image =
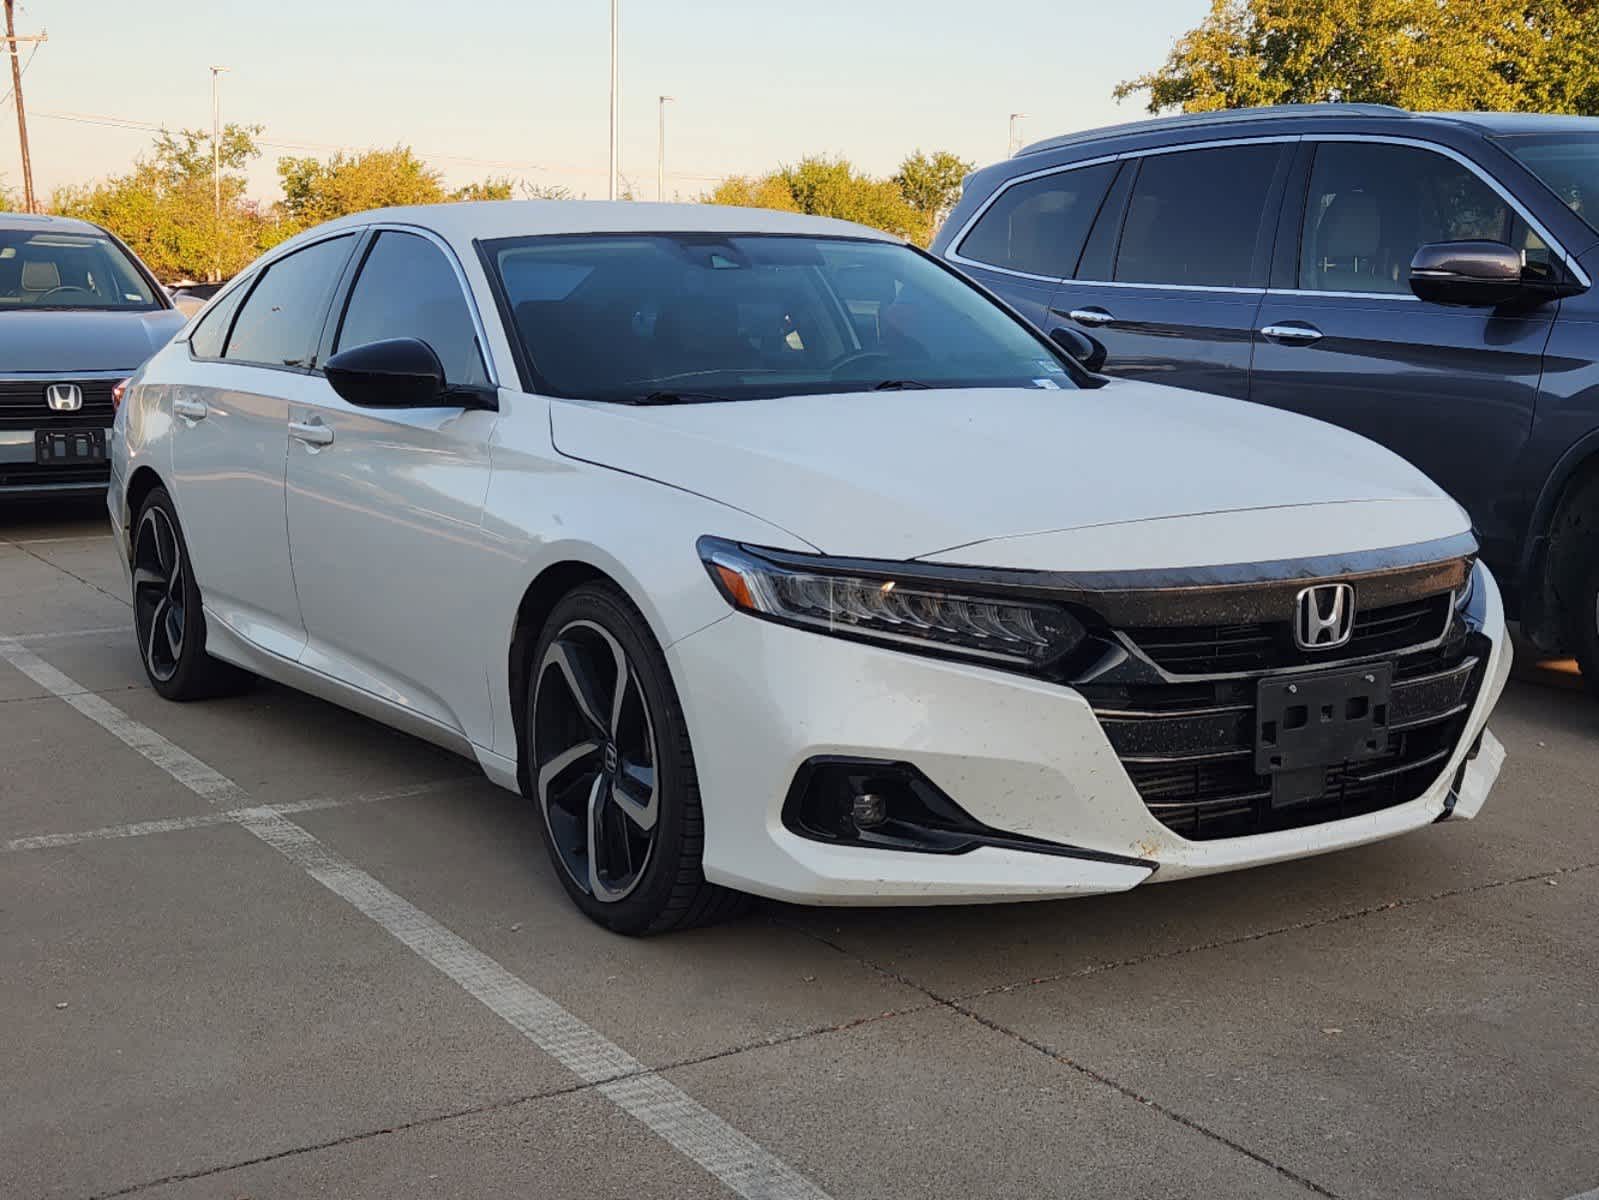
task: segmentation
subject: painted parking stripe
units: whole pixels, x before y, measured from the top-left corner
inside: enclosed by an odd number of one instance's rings
[[[1596,1188],[1568,1198],[1568,1200],[1599,1200],[1599,1188]]]
[[[11,839],[0,845],[0,853],[7,853],[68,847],[91,842],[142,837],[242,822],[245,817],[266,813],[275,813],[287,815],[412,798],[458,786],[475,777],[464,776],[386,790],[345,796],[328,796],[270,805],[215,811],[174,818],[155,819],[79,831],[25,836]]]
[[[539,1047],[737,1194],[750,1200],[828,1200],[827,1193],[555,1002],[321,842],[314,835],[270,807],[248,805],[248,795],[232,781],[156,732],[82,687],[13,639],[0,638],[0,656],[203,798],[246,810],[233,819],[449,978]]]
[[[131,624],[124,623],[124,625],[100,627],[12,636],[11,640],[19,644],[26,645],[62,640],[120,634],[127,634],[131,637]]]

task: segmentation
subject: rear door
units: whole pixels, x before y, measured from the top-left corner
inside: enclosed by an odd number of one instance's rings
[[[480,524],[490,475],[489,442],[499,414],[460,406],[390,409],[356,407],[341,398],[318,372],[309,391],[290,407],[287,518],[294,574],[308,638],[301,663],[486,745],[491,740],[487,683],[481,652],[482,595],[477,584],[490,575],[490,555]],[[420,338],[437,352],[450,385],[483,385],[492,382],[481,346],[481,326],[457,263],[445,245],[420,231],[380,229],[365,244],[352,282],[323,342],[328,353],[393,338]]]
[[[285,527],[284,479],[289,406],[311,386],[308,368],[335,285],[357,239],[349,233],[316,243],[272,262],[254,278],[231,290],[197,327],[189,339],[190,364],[172,390],[174,494],[197,579],[209,610],[249,641],[289,660],[297,656],[304,640]]]
[[[1267,281],[1276,219],[1293,140],[1264,140],[1220,146],[1148,152],[1129,159],[1101,213],[1074,278],[1061,283],[1051,302],[1050,322],[1074,328],[1099,342],[1107,351],[1106,373],[1241,398],[1247,395],[1253,321]]]
[[[1050,303],[1061,280],[1073,272],[1099,208],[1116,173],[1115,161],[1099,160],[1017,177],[1001,187],[969,223],[946,257],[1004,299],[1036,325],[1048,329]]]
[[[1513,244],[1533,268],[1553,269],[1550,247],[1506,195],[1456,153],[1434,146],[1340,138],[1305,142],[1308,184],[1286,208],[1273,286],[1261,308],[1249,398],[1333,422],[1385,444],[1425,471],[1469,510],[1490,562],[1511,566],[1508,552],[1518,537],[1506,481],[1530,433],[1546,344],[1559,306],[1555,303],[1515,312],[1421,302],[1408,288],[1408,265],[1420,244],[1481,238]]]

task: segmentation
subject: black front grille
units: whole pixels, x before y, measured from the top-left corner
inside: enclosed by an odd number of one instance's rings
[[[1173,674],[1214,674],[1256,671],[1316,663],[1328,659],[1328,651],[1301,651],[1294,645],[1290,621],[1268,623],[1172,627],[1133,628],[1122,631],[1154,664]],[[1443,631],[1451,609],[1452,597],[1447,593],[1358,612],[1350,641],[1336,652],[1339,659],[1389,653],[1436,639]]]
[[[83,464],[45,464],[0,462],[0,489],[23,487],[60,486],[105,486],[110,482],[110,468],[107,462]]]
[[[1415,799],[1434,781],[1460,739],[1479,688],[1489,645],[1457,621],[1436,648],[1395,656],[1389,715],[1390,745],[1380,757],[1326,768],[1321,792],[1310,801],[1279,807],[1272,804],[1273,779],[1255,771],[1254,747],[1258,677],[1169,684],[1081,685],[1129,776],[1152,815],[1173,832],[1195,841],[1235,837],[1309,825],[1373,812]]]
[[[115,413],[110,396],[116,380],[102,379],[39,378],[26,380],[0,380],[0,429],[74,428],[109,428]],[[82,408],[71,412],[58,412],[50,409],[46,400],[46,390],[52,383],[75,382],[82,392]]]

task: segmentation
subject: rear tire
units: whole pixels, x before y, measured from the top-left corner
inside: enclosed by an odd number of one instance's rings
[[[1599,700],[1599,547],[1576,575],[1575,585],[1570,594],[1561,596],[1565,606],[1565,637],[1578,662],[1586,689],[1594,699]]]
[[[575,904],[594,921],[621,935],[648,935],[726,920],[746,908],[748,896],[706,882],[702,870],[703,820],[696,772],[685,719],[664,656],[640,613],[615,586],[597,582],[580,585],[558,602],[542,631],[530,661],[525,702],[529,788],[544,824],[545,842],[560,881]]]
[[[132,552],[134,628],[146,675],[155,691],[168,700],[181,701],[214,697],[242,690],[254,679],[247,672],[208,655],[205,650],[206,632],[201,596],[194,576],[176,510],[166,489],[157,487],[146,496],[135,521]]]

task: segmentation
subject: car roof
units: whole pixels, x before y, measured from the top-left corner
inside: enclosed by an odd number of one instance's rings
[[[566,200],[525,200],[517,201],[478,201],[377,209],[338,218],[294,238],[295,243],[338,230],[383,223],[408,224],[428,229],[461,246],[474,240],[539,235],[602,233],[654,233],[779,234],[865,238],[888,242],[902,242],[903,238],[851,222],[774,210],[705,204],[663,204],[646,202]]]
[[[0,231],[53,231],[103,236],[105,231],[93,223],[73,218],[40,214],[0,211]]]

